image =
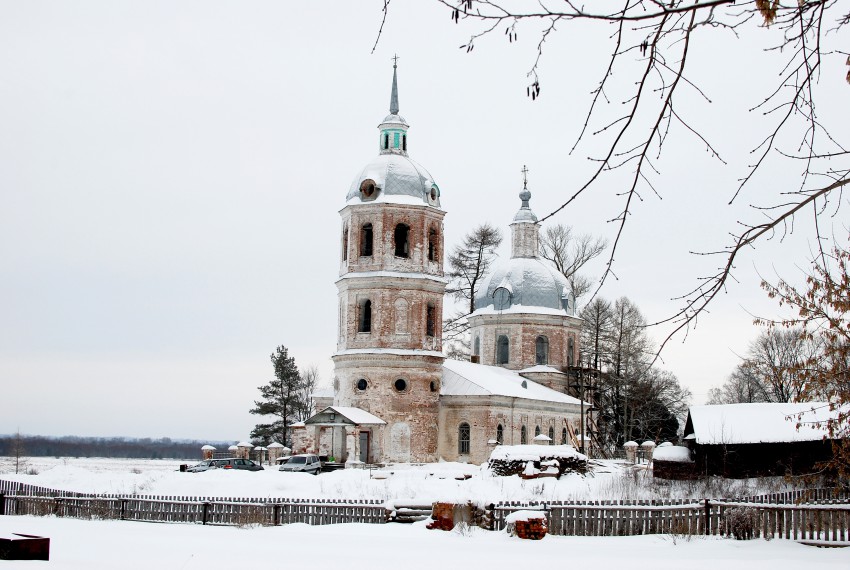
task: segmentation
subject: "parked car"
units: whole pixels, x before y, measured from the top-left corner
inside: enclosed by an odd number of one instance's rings
[[[225,458],[221,459],[205,460],[187,469],[187,472],[201,472],[213,469],[232,469],[254,471],[265,470],[262,466],[251,460],[240,458]]]
[[[280,471],[289,472],[304,472],[316,475],[321,471],[322,465],[320,458],[314,454],[299,454],[290,457],[279,469]]]

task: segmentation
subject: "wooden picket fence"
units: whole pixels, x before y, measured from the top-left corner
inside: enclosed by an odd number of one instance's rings
[[[796,504],[795,492],[746,498],[733,501],[708,499],[696,500],[596,501],[535,503],[512,502],[495,505],[493,515],[494,529],[500,530],[505,527],[505,519],[510,513],[520,510],[544,510],[547,514],[550,534],[566,536],[629,536],[647,534],[669,534],[685,536],[702,535],[728,535],[732,533],[725,523],[724,513],[729,509],[739,507],[750,509],[754,513],[753,537],[776,538],[832,543],[850,541],[850,504],[834,499],[813,499],[812,503]],[[824,497],[829,494],[825,492],[818,495]],[[782,504],[783,499],[789,502]]]
[[[536,509],[546,511],[550,534],[568,536],[626,536],[646,534],[701,535],[725,535],[730,533],[724,522],[724,513],[730,508],[747,507],[755,514],[753,536],[831,543],[850,541],[850,493],[827,489],[809,489],[761,495],[730,500],[708,499],[680,499],[613,501],[507,502],[495,504],[492,513],[493,529],[504,529],[506,516],[518,510]],[[273,498],[202,497],[138,495],[89,495],[0,480],[0,515],[52,515],[65,517],[244,526],[301,523],[316,525],[347,523],[383,524],[391,520],[391,515],[413,505],[386,506],[381,500],[320,500]]]
[[[382,501],[270,499],[262,501],[258,500],[208,501],[157,499],[134,497],[77,496],[7,495],[0,492],[0,514],[11,515],[51,515],[76,518],[129,520],[153,522],[191,523],[217,525],[245,526],[256,525],[276,525],[300,522],[313,525],[319,525],[354,522],[358,523],[383,524],[387,522],[389,512]]]

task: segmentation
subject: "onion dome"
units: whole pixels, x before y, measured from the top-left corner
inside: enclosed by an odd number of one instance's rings
[[[347,194],[346,201],[355,203],[372,201],[411,204],[423,204],[440,208],[440,189],[426,169],[408,157],[407,131],[409,126],[399,112],[397,77],[397,66],[394,62],[390,107],[390,114],[386,116],[379,126],[379,155],[364,167],[354,179]]]
[[[567,280],[549,261],[539,257],[539,222],[530,207],[531,192],[525,187],[520,194],[521,206],[511,225],[512,235],[511,258],[496,264],[490,274],[486,277],[477,293],[475,301],[475,311],[508,311],[522,313],[531,313],[575,315],[575,302]]]

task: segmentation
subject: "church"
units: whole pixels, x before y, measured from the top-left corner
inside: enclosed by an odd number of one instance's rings
[[[545,442],[575,445],[582,411],[590,406],[567,394],[569,376],[564,372],[577,360],[581,320],[575,316],[575,303],[565,278],[539,255],[539,223],[530,206],[531,194],[525,186],[519,195],[521,204],[511,223],[511,258],[497,264],[483,281],[475,299],[475,310],[468,318],[472,343],[471,361],[448,360],[442,350],[442,314],[447,280],[444,275],[444,237],[440,187],[424,168],[409,157],[408,123],[399,113],[397,69],[394,64],[389,113],[379,124],[378,155],[358,173],[347,192],[342,210],[339,257],[337,350],[334,354],[333,397],[316,398],[316,414],[291,430],[295,452],[315,452],[349,464],[452,461],[485,463],[494,446]]]

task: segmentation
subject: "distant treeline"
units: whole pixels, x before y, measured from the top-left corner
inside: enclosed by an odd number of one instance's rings
[[[71,436],[55,437],[20,435],[0,435],[0,456],[13,456],[96,457],[153,459],[186,459],[201,458],[201,447],[206,444],[210,444],[223,451],[236,442],[218,442],[175,440],[168,438],[155,439],[147,438],[125,438],[121,437],[105,438]],[[16,453],[16,449],[22,450]]]

